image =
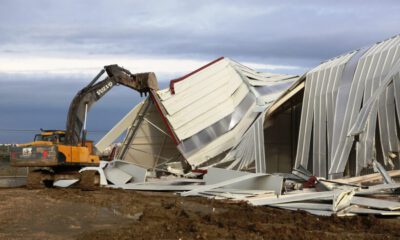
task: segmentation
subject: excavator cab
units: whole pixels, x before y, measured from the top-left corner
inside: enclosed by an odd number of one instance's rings
[[[39,134],[36,134],[34,138],[34,142],[49,142],[57,144],[59,143],[63,143],[65,140],[65,131],[57,130],[40,130],[43,131]]]

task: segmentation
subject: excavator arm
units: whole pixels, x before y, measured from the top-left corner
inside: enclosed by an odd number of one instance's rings
[[[151,90],[158,90],[158,85],[156,77],[153,72],[140,73],[132,74],[127,70],[117,65],[109,65],[104,67],[96,77],[84,88],[77,93],[70,105],[68,113],[65,139],[65,143],[69,145],[76,145],[83,140],[85,142],[86,128],[86,116],[92,105],[105,95],[109,91],[116,85],[123,85],[139,92],[141,95],[146,94]],[[105,73],[108,74],[106,78],[100,81],[97,80]]]

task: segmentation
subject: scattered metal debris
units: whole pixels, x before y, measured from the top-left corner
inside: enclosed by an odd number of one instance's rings
[[[117,160],[109,163],[103,168],[106,173],[112,169],[111,174],[105,174],[108,184],[104,187],[115,188],[120,188],[128,190],[147,191],[169,191],[178,192],[182,196],[195,196],[219,199],[227,199],[231,201],[244,201],[255,206],[267,206],[297,211],[300,210],[306,211],[312,214],[326,216],[334,215],[341,216],[351,216],[357,214],[399,215],[400,202],[384,199],[378,199],[374,196],[378,193],[381,198],[382,194],[391,195],[396,195],[395,189],[400,188],[400,184],[393,182],[389,184],[378,184],[366,187],[347,184],[344,179],[337,179],[337,182],[331,182],[331,189],[321,191],[315,186],[298,190],[285,190],[284,185],[288,181],[293,181],[278,175],[258,173],[253,173],[231,170],[216,168],[209,168],[203,179],[195,179],[169,176],[169,177],[154,178],[147,176],[145,180],[141,182],[135,182],[130,180],[142,175],[144,171],[136,171],[115,176],[112,174],[120,174],[122,170],[116,166],[122,163],[123,168],[140,170],[141,168],[131,163],[128,163]],[[310,177],[298,178],[297,182],[306,186]],[[371,174],[371,178],[376,178],[375,174]],[[296,172],[306,172],[301,169]],[[115,179],[123,179],[123,181],[116,181]]]

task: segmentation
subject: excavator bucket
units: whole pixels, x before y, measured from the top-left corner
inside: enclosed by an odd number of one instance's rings
[[[141,93],[146,93],[152,90],[159,90],[157,79],[154,72],[148,72],[132,74],[131,72],[117,65],[109,65],[104,67],[110,79],[111,77],[117,84],[121,84],[128,87]]]

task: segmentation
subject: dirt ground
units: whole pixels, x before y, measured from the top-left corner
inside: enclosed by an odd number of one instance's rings
[[[400,239],[400,219],[387,219],[370,216],[341,218],[335,217],[320,217],[301,212],[293,212],[266,207],[252,207],[245,204],[229,203],[197,197],[180,197],[170,193],[154,193],[104,189],[93,191],[82,191],[78,189],[54,189],[30,190],[24,188],[0,189],[0,239],[83,239],[87,240],[96,239],[163,239]]]

